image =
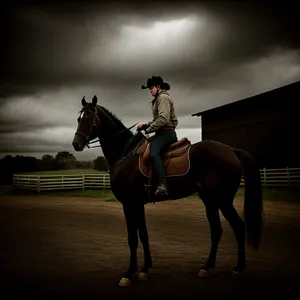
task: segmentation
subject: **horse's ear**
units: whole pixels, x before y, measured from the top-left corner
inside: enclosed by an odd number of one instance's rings
[[[85,106],[87,102],[86,103],[85,97],[86,96],[84,96],[81,101],[83,108]]]
[[[96,95],[95,95],[92,100],[92,105],[95,106],[96,106],[97,102],[97,98]]]

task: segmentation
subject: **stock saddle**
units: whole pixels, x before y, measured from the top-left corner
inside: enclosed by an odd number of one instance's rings
[[[161,154],[163,159],[164,165],[166,169],[167,177],[178,176],[183,176],[189,171],[190,167],[189,152],[191,145],[190,140],[185,137],[168,146]],[[144,139],[138,145],[136,149],[136,153],[139,157],[139,167],[140,171],[144,176],[148,177],[148,185],[151,186],[152,184],[152,171],[151,164],[149,160],[150,153],[151,141],[156,137],[152,136],[148,140]]]

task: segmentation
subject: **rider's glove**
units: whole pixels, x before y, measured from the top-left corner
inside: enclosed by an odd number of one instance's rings
[[[141,131],[144,130],[150,126],[147,126],[147,124],[138,124],[137,127],[137,131]]]

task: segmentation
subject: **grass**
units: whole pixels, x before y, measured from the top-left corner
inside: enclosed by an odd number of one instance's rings
[[[63,170],[47,171],[29,172],[16,173],[19,175],[68,175],[85,174],[97,174],[108,173],[104,171],[99,171],[91,169],[66,169],[68,170]]]
[[[283,187],[275,187],[277,188],[271,187],[264,187],[263,190],[263,196],[264,200],[278,201],[289,202],[299,202],[300,204],[300,187],[293,187],[289,188]]]
[[[283,188],[275,187],[263,187],[263,199],[267,201],[271,201],[294,202],[300,202],[300,188],[291,188],[281,187]],[[56,196],[79,197],[100,198],[107,202],[113,202],[117,201],[113,194],[110,190],[102,190],[92,189],[90,190],[73,190],[59,191],[43,192],[43,194],[51,195]],[[237,192],[236,196],[244,197],[244,187],[240,187]],[[196,193],[187,198],[197,198],[198,196]]]
[[[70,197],[80,197],[97,198],[101,199],[107,202],[113,202],[117,201],[113,194],[110,190],[103,190],[91,189],[89,190],[71,190],[59,191],[43,192],[40,194],[45,194],[51,196]]]
[[[299,202],[300,204],[300,187],[267,187],[263,186],[262,188],[262,192],[263,200],[266,201],[273,201],[292,202]],[[244,191],[245,191],[243,186],[240,186],[236,194],[236,197],[244,197]],[[194,198],[199,196],[196,194],[194,194],[190,196],[190,198]]]
[[[266,186],[262,187],[263,200],[266,201],[270,201],[275,202],[273,201],[290,202],[300,202],[300,187],[264,187]],[[237,192],[236,196],[240,196],[244,197],[244,187],[240,187]]]
[[[263,187],[263,199],[269,201],[299,202],[300,202],[300,187]],[[105,201],[117,201],[111,191],[107,190],[108,191],[102,190],[93,189],[89,190],[73,190],[59,191],[43,192],[43,194],[46,193],[50,195],[67,196],[74,197],[78,196],[79,197],[102,198]],[[70,169],[68,170],[44,171],[36,172],[32,172],[20,173],[18,174],[35,175],[57,175],[90,174],[94,173],[96,174],[107,173],[104,171],[99,171],[91,169]],[[236,196],[244,197],[244,187],[242,186],[237,190]],[[196,193],[187,198],[194,198],[199,196]]]

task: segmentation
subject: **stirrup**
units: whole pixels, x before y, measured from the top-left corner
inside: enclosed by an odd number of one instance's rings
[[[167,187],[168,186],[164,185],[165,189],[164,190],[159,192],[159,191],[158,187],[155,192],[155,196],[169,196],[169,192]]]

